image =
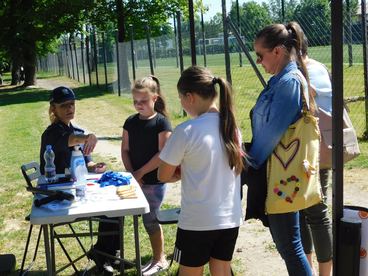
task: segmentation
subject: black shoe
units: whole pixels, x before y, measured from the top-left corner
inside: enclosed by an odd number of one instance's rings
[[[126,260],[124,260],[124,269],[129,269],[134,267],[135,265],[135,264]],[[112,263],[113,268],[114,268],[118,270],[120,270],[120,260],[115,259]],[[120,250],[117,250],[115,256],[118,258],[120,258]]]
[[[89,250],[86,255],[88,256],[87,257],[95,262],[96,266],[97,267],[99,271],[103,271],[104,269],[105,257],[99,254],[93,249]]]

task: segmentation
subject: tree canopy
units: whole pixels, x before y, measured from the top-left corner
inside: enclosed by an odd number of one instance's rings
[[[112,0],[101,0],[97,1],[91,0],[3,0],[0,4],[0,48],[11,61],[13,73],[12,78],[16,81],[20,66],[24,66],[25,74],[25,85],[33,85],[36,81],[35,74],[36,56],[45,54],[55,46],[55,42],[63,34],[83,31],[85,25],[93,25],[102,30],[119,29],[119,41],[128,40],[128,35],[125,31],[131,23],[135,27],[136,37],[143,37],[145,33],[144,25],[149,24],[153,35],[170,31],[167,21],[168,16],[180,8],[185,8],[186,0],[144,0],[134,1]]]

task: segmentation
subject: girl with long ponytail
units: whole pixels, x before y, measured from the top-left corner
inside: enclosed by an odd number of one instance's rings
[[[243,167],[240,132],[237,127],[233,110],[231,85],[222,78],[216,77],[207,69],[201,67],[193,66],[183,71],[177,86],[182,107],[193,118],[176,127],[173,133],[160,154],[161,163],[158,176],[161,181],[175,180],[181,177],[182,188],[181,211],[179,218],[174,257],[176,261],[180,264],[179,275],[202,275],[204,266],[208,261],[212,275],[231,275],[230,261],[231,261],[242,218],[240,190],[240,173]],[[181,170],[180,174],[176,173],[176,168],[180,165]],[[216,106],[219,89],[219,108]]]

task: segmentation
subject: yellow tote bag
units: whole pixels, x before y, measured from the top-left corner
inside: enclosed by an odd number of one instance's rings
[[[303,99],[303,115],[298,121],[290,125],[271,155],[268,160],[268,168],[267,172],[268,182],[266,204],[266,212],[269,214],[277,214],[298,211],[310,207],[322,201],[319,180],[319,158],[320,134],[318,124],[318,119],[310,114],[306,109],[305,99]]]

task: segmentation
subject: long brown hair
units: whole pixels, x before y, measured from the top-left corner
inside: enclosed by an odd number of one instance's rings
[[[256,41],[261,41],[264,48],[273,49],[278,46],[284,46],[288,53],[289,53],[289,57],[294,56],[296,57],[296,60],[300,70],[306,79],[308,84],[308,88],[310,88],[310,84],[309,77],[306,67],[306,65],[302,58],[303,42],[305,36],[303,30],[297,22],[293,21],[286,24],[274,24],[267,26],[260,31],[256,36]],[[316,105],[314,99],[313,94],[309,89],[309,101],[310,105],[309,107],[312,114],[316,109]]]
[[[214,101],[217,96],[216,85],[217,83],[220,88],[220,104],[219,113],[220,123],[219,128],[227,153],[230,168],[234,168],[237,174],[240,174],[243,168],[242,155],[242,151],[240,143],[239,131],[237,127],[233,110],[232,90],[230,84],[224,79],[220,77],[214,77],[212,73],[208,69],[196,66],[191,66],[182,72],[181,76],[177,84],[178,93],[185,95],[187,93],[194,93],[205,99],[209,99]]]
[[[166,117],[168,117],[168,113],[167,113],[165,100],[162,94],[159,81],[156,77],[151,75],[151,76],[146,77],[135,81],[132,87],[132,92],[136,92],[144,90],[152,94],[154,94],[158,96],[154,106],[154,110],[159,113],[160,113]]]

